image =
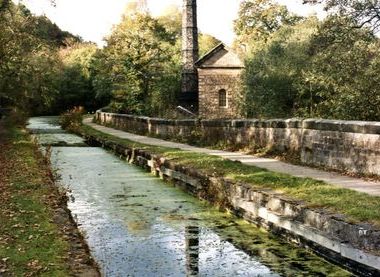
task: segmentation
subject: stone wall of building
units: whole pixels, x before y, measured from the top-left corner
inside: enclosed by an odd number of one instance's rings
[[[312,119],[264,120],[170,120],[97,112],[96,119],[100,124],[112,126],[119,129],[143,135],[194,142],[204,145],[214,145],[218,144],[229,145],[238,145],[242,147],[263,148],[278,152],[294,153],[299,155],[301,161],[305,164],[319,166],[356,173],[380,175],[380,122],[365,122],[322,120]]]
[[[237,118],[240,116],[239,111],[240,111],[238,102],[240,98],[239,95],[241,90],[240,79],[241,69],[222,69],[209,68],[205,69],[198,69],[199,87],[199,115],[203,118]],[[219,90],[225,90],[227,97],[227,107],[219,107]]]

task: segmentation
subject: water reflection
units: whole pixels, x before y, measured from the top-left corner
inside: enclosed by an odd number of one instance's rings
[[[137,168],[126,163],[100,148],[80,147],[52,147],[52,163],[61,177],[61,184],[70,188],[72,200],[68,205],[85,235],[93,255],[100,265],[104,276],[328,276],[348,276],[348,273],[308,252],[288,244],[261,231],[244,221],[218,211]]]
[[[187,276],[198,276],[199,270],[199,227],[197,226],[186,226],[185,229],[186,229],[185,233],[186,247],[186,260]]]

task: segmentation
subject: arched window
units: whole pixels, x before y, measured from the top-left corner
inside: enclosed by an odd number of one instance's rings
[[[219,91],[219,107],[227,107],[227,95],[226,90],[222,89],[220,90]]]

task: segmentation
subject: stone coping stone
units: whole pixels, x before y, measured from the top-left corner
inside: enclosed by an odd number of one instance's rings
[[[240,119],[238,120],[232,120],[231,123],[231,127],[238,128],[247,128],[249,125],[249,120]]]
[[[134,121],[139,122],[146,123],[151,119],[148,117],[134,117]]]
[[[194,119],[184,119],[180,120],[175,120],[175,122],[174,122],[176,126],[189,126],[194,127],[199,125],[199,121]]]
[[[231,121],[227,120],[201,120],[201,126],[204,127],[231,127],[232,124]]]
[[[107,116],[119,117],[124,118],[133,118],[134,116],[127,114],[120,114],[106,113]]]
[[[273,120],[268,120],[267,123],[267,128],[287,128],[287,125],[285,120],[277,119],[271,119]]]
[[[284,119],[272,119],[268,120],[254,119],[221,119],[205,120],[189,119],[179,120],[158,118],[154,118],[143,116],[137,116],[125,114],[105,113],[98,111],[96,115],[105,115],[106,117],[121,118],[125,118],[130,119],[136,122],[140,122],[165,125],[182,126],[193,126],[210,127],[233,128],[277,128],[281,129],[290,128],[327,131],[365,134],[380,135],[380,122],[360,121],[327,120],[323,119],[302,119],[298,118]]]
[[[172,120],[165,119],[159,118],[149,118],[145,121],[148,121],[146,122],[150,124],[163,125],[174,125],[174,121]]]
[[[285,120],[286,126],[286,128],[292,128],[301,129],[303,125],[303,119],[297,118],[290,118],[292,119],[287,119]]]
[[[373,134],[380,135],[380,122],[355,121],[332,120],[314,119],[304,119],[302,128],[306,129],[310,129],[328,131],[346,132],[350,133]]]

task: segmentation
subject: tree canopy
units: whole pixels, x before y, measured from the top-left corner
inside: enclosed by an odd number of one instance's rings
[[[181,13],[177,7],[172,6],[162,15],[157,18],[152,17],[149,13],[139,10],[137,6],[133,5],[128,8],[120,23],[116,25],[111,34],[106,40],[106,47],[97,53],[94,69],[96,73],[93,82],[97,97],[105,97],[111,99],[110,108],[116,111],[130,113],[165,116],[167,112],[172,110],[176,103],[177,96],[180,91],[181,69],[182,18]],[[221,42],[208,34],[199,34],[200,53],[204,54]]]
[[[2,28],[0,35],[0,106],[11,106],[32,114],[55,113],[59,112],[74,105],[83,105],[92,110],[94,106],[91,94],[92,90],[89,79],[89,73],[83,70],[90,65],[83,63],[83,57],[87,57],[85,53],[77,53],[83,44],[80,38],[62,30],[45,16],[35,16],[22,4],[17,5],[9,1],[2,0],[0,4],[0,24]],[[95,51],[96,46],[92,45],[92,50]],[[69,56],[75,56],[70,61]]]
[[[177,7],[171,7],[162,15],[156,18],[138,5],[129,5],[122,19],[105,40],[106,44],[104,49],[60,29],[45,16],[35,16],[22,4],[17,5],[9,0],[0,0],[0,107],[9,106],[34,114],[58,113],[76,106],[83,106],[90,112],[107,105],[112,111],[158,116],[167,116],[176,104],[177,95],[180,91],[182,26],[181,13]],[[243,76],[244,101],[240,104],[249,117],[316,117],[361,120],[380,120],[380,49],[379,39],[375,34],[379,24],[378,11],[379,5],[378,1],[324,0],[327,9],[331,11],[326,19],[320,20],[315,17],[302,18],[291,13],[285,7],[271,0],[242,0],[239,15],[235,23],[237,38],[234,44],[246,65]],[[201,56],[221,42],[210,35],[200,33],[199,38]]]
[[[103,51],[103,65],[107,69],[105,78],[110,80],[112,97],[112,107],[119,111],[131,113],[149,113],[150,109],[154,109],[156,104],[161,102],[153,101],[153,99],[162,97],[164,98],[168,97],[170,93],[175,93],[180,84],[174,80],[178,79],[179,69],[178,65],[180,51],[176,51],[176,38],[156,19],[147,14],[137,12],[123,17],[121,23],[116,26],[110,36],[106,39],[107,45]],[[167,91],[163,91],[163,86],[166,87]]]
[[[269,38],[264,46],[249,55],[246,59],[246,68],[243,76],[247,97],[245,101],[246,110],[249,117],[286,117],[296,114],[299,108],[309,107],[309,97],[305,92],[300,89],[304,80],[302,74],[310,65],[309,52],[310,40],[317,29],[318,21],[315,17],[302,21],[293,26],[283,26]]]
[[[337,8],[337,12],[331,14],[322,21],[312,17],[300,19],[290,24],[282,24],[274,31],[266,34],[266,38],[264,42],[253,39],[248,39],[248,44],[255,45],[245,55],[246,67],[243,77],[245,96],[244,105],[248,116],[261,117],[291,117],[295,116],[358,120],[380,120],[380,92],[378,75],[380,71],[379,63],[380,55],[379,39],[374,35],[375,24],[370,28],[364,27],[364,16],[358,17],[359,13],[350,11],[369,10],[366,1],[330,1],[326,0],[327,8]],[[265,14],[272,14],[272,7],[266,6],[261,12]],[[249,26],[245,29],[255,35],[257,31],[253,31]],[[366,21],[365,24],[372,24],[375,22]]]
[[[352,18],[354,22],[356,27],[363,27],[365,26],[371,28],[375,32],[379,31],[380,25],[380,2],[377,0],[304,0],[303,2],[307,4],[312,4],[321,3],[325,4],[325,9],[331,11],[335,11],[341,16]]]
[[[0,106],[12,106],[30,113],[58,113],[74,106],[83,106],[90,111],[108,105],[116,111],[143,114],[161,114],[176,104],[176,96],[180,88],[182,14],[177,7],[170,7],[161,17],[155,18],[145,11],[140,9],[141,5],[128,5],[121,21],[106,39],[106,46],[102,49],[91,43],[83,42],[80,38],[62,30],[45,16],[34,16],[23,4],[17,5],[9,0],[0,0],[0,24],[2,28],[0,35]],[[220,42],[208,34],[200,34],[201,54],[205,53]]]
[[[50,40],[42,36],[39,27],[41,26],[38,21],[39,18],[32,16],[28,10],[22,5],[16,5],[8,1],[3,1],[0,6],[0,24],[2,27],[0,34],[0,105],[11,105],[16,106],[24,110],[28,110],[33,106],[35,110],[41,112],[46,107],[51,106],[56,92],[57,84],[58,60],[51,44],[53,38]]]
[[[286,6],[278,4],[271,0],[243,0],[240,4],[239,14],[238,18],[234,23],[234,28],[237,38],[235,46],[241,47],[242,46],[250,48],[254,47],[254,42],[257,43],[264,42],[275,32],[285,25],[292,25],[299,21],[300,17],[289,12]]]

